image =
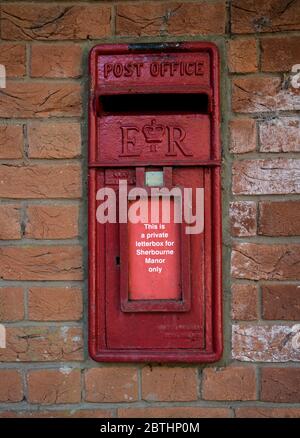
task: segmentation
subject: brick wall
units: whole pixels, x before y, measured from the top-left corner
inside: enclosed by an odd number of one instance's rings
[[[300,134],[300,89],[292,86],[290,71],[293,65],[300,63],[300,0],[206,0],[174,2],[160,1],[86,1],[1,2],[0,63],[6,66],[8,78],[6,89],[0,89],[0,240],[0,322],[7,327],[7,348],[0,350],[0,416],[66,417],[140,416],[255,417],[300,416],[300,324],[300,239]],[[89,49],[98,42],[144,42],[164,40],[212,40],[219,46],[222,59],[222,111],[224,270],[224,319],[225,351],[221,362],[208,366],[164,366],[97,364],[88,357],[86,325],[87,316],[87,229],[86,225],[87,105],[88,86],[87,57]]]

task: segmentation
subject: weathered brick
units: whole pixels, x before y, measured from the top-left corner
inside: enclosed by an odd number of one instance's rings
[[[258,233],[262,235],[273,236],[287,236],[300,235],[300,201],[273,202],[265,201],[259,203]]]
[[[274,159],[272,160],[247,160],[237,161],[233,164],[232,173],[232,190],[234,194],[239,195],[245,194],[246,195],[286,194],[300,193],[300,177],[299,173],[300,165],[300,160],[294,159]]]
[[[95,5],[70,5],[72,6],[35,4],[29,5],[25,3],[23,4],[11,4],[2,6],[1,17],[1,38],[7,40],[64,40],[68,39],[79,40],[102,38],[111,34],[110,24],[111,14],[111,7],[99,4]]]
[[[25,76],[26,72],[26,47],[24,44],[6,43],[2,43],[0,46],[0,64],[4,65],[6,70],[6,78],[19,78]]]
[[[300,321],[300,286],[295,284],[268,284],[262,286],[262,300],[263,318],[267,320],[291,320]]]
[[[25,231],[25,236],[29,238],[40,239],[63,239],[74,238],[78,236],[78,218],[79,210],[77,205],[32,205],[27,208],[27,221]]]
[[[254,284],[232,284],[232,319],[237,320],[254,320],[258,319],[258,295],[257,286]]]
[[[22,320],[24,317],[24,302],[23,289],[16,287],[0,287],[0,322],[9,321],[9,322]]]
[[[234,245],[232,253],[231,274],[235,278],[254,280],[296,280],[300,278],[300,274],[298,265],[300,258],[300,244],[271,244],[242,243]]]
[[[300,5],[299,1],[281,0],[232,0],[231,25],[232,33],[245,33],[268,32],[275,32],[299,30],[300,26],[298,18],[300,13]]]
[[[118,418],[226,418],[230,417],[230,409],[224,408],[212,408],[192,407],[188,407],[161,407],[139,408],[119,408],[117,412],[118,412]]]
[[[251,407],[242,407],[235,409],[235,416],[238,418],[300,418],[300,408],[290,408],[292,407],[284,408],[273,408]]]
[[[9,247],[7,246],[0,248],[0,278],[8,280],[82,280],[82,251],[80,246],[42,246],[33,246]]]
[[[300,90],[287,83],[282,81],[281,78],[272,76],[258,76],[253,75],[249,76],[235,78],[232,83],[232,109],[234,112],[247,113],[263,113],[272,111],[287,110],[293,111],[300,110]]]
[[[287,402],[288,403],[300,403],[300,368],[263,368],[261,371],[261,398],[263,401],[267,401],[279,403]]]
[[[300,361],[300,354],[299,343],[300,329],[299,325],[289,326],[291,325],[257,325],[245,324],[233,325],[232,330],[232,357],[237,360],[254,362],[258,361],[263,362],[277,362]]]
[[[292,66],[299,63],[300,53],[300,36],[292,36],[288,37],[286,36],[279,38],[263,38],[261,41],[261,70],[266,72],[270,72],[291,71]],[[300,14],[300,7],[299,12]]]
[[[284,117],[282,118],[274,118],[270,120],[267,120],[261,123],[259,128],[260,144],[260,152],[300,152],[300,119],[297,117]]]
[[[113,418],[113,411],[106,409],[94,409],[96,410],[88,409],[75,409],[75,407],[70,410],[42,410],[39,408],[36,410],[28,410],[22,411],[18,410],[0,411],[0,418]]]
[[[141,4],[118,4],[116,11],[116,35],[135,35],[139,36],[146,35],[157,35],[167,32],[168,24],[170,17],[170,15],[176,13],[178,5],[169,3],[168,7],[161,3],[150,3],[138,2]]]
[[[65,367],[58,370],[53,369],[37,370],[32,370],[28,372],[27,376],[28,398],[28,402],[32,403],[45,404],[74,403],[79,403],[81,399],[81,374],[79,369],[73,369]]]
[[[0,97],[0,117],[7,118],[29,118],[33,117],[44,118],[66,116],[81,116],[81,94],[80,85],[76,83],[56,82],[46,83],[24,82],[11,82],[7,81],[7,87],[1,90]]]
[[[82,330],[80,327],[60,326],[41,326],[27,327],[7,327],[6,332],[6,348],[0,348],[0,361],[7,362],[20,362],[53,361],[79,361],[83,359],[83,347]]]
[[[117,5],[116,28],[117,35],[158,35],[168,33],[174,35],[179,35],[186,34],[188,29],[189,35],[196,35],[223,34],[225,31],[225,23],[226,17],[225,2],[221,1],[210,3],[204,1],[196,4],[188,3],[169,2],[164,4],[162,3],[121,4]]]
[[[0,196],[4,198],[17,198],[21,199],[30,198],[36,199],[51,198],[80,198],[81,194],[81,171],[80,166],[76,164],[34,165],[22,166],[24,165],[0,165]]]
[[[256,121],[253,119],[242,118],[244,119],[235,119],[231,120],[229,125],[230,129],[230,151],[233,153],[239,154],[256,151],[256,139],[257,135],[256,126]]]
[[[76,78],[81,76],[82,70],[81,62],[82,50],[80,46],[73,44],[55,45],[57,44],[46,45],[42,44],[40,45],[33,45],[31,49],[31,77],[58,78]]]
[[[256,40],[253,38],[249,39],[242,39],[244,40],[237,39],[229,41],[228,46],[228,67],[230,72],[235,73],[252,73],[258,71],[257,48]]]
[[[23,388],[22,377],[20,372],[16,370],[0,369],[0,402],[6,403],[9,402],[18,402],[22,401],[23,397]]]
[[[0,125],[0,159],[15,159],[22,158],[23,152],[23,130],[22,125]]]
[[[14,204],[0,204],[0,225],[1,223],[0,232],[0,240],[5,240],[9,239],[14,240],[21,239],[21,232],[20,205]]]
[[[230,203],[230,210],[229,212],[231,229],[231,235],[235,237],[241,237],[252,236],[256,235],[256,203],[253,201],[236,201]]]
[[[168,33],[173,35],[186,34],[188,29],[189,35],[198,34],[206,35],[213,34],[221,34],[225,33],[226,13],[225,2],[223,0],[213,3],[202,2],[197,4],[189,3],[177,3],[174,10],[168,8],[167,15],[169,19],[167,29]]]
[[[29,158],[58,159],[74,158],[80,156],[81,142],[80,123],[58,123],[52,122],[48,123],[38,122],[29,123],[28,130],[28,154]]]
[[[143,368],[142,373],[142,399],[150,401],[190,401],[198,399],[198,389],[197,370],[196,368],[164,367],[147,367],[149,366]]]
[[[130,402],[138,400],[138,377],[136,368],[128,367],[112,367],[95,368],[86,370],[85,375],[85,400],[89,402]]]
[[[81,319],[82,315],[82,297],[81,290],[77,288],[49,287],[50,288],[40,287],[30,287],[28,295],[28,316],[30,320],[43,321],[68,321]]]
[[[233,366],[226,368],[208,368],[203,370],[202,391],[202,397],[206,400],[256,400],[256,380],[254,367],[239,367]]]

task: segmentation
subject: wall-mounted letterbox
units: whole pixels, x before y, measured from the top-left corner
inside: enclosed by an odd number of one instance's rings
[[[100,45],[93,48],[90,54],[90,67],[91,81],[89,113],[89,347],[91,356],[98,361],[212,362],[220,358],[222,350],[221,263],[220,155],[219,124],[219,61],[217,48],[212,43],[198,43],[128,44],[130,45]]]

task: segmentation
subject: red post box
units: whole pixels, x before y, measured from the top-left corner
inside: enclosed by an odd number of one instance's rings
[[[89,110],[89,347],[92,358],[98,361],[127,362],[211,362],[220,359],[222,351],[221,257],[220,156],[219,123],[219,60],[217,47],[209,42],[115,45],[100,45],[93,48],[90,54],[91,84]]]

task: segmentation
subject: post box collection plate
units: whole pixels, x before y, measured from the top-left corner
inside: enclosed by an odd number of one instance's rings
[[[219,93],[219,59],[217,47],[211,43],[199,42],[177,43],[98,45],[90,51],[89,148],[89,232],[89,352],[94,360],[105,362],[211,362],[219,360],[222,353],[221,246],[221,205],[219,117],[220,110]],[[159,210],[157,222],[150,220],[136,222],[120,220],[119,210],[114,221],[97,221],[97,210],[104,200],[98,196],[98,190],[114,189],[119,208],[125,203],[126,211],[146,208]],[[190,189],[192,210],[202,214],[204,225],[200,231],[187,233],[187,221],[175,221],[176,207],[186,203],[185,193],[179,200],[176,194],[168,199],[161,195],[153,195],[152,187],[180,190],[184,194],[186,189]],[[144,198],[132,197],[127,193],[133,188],[145,190]],[[168,221],[162,216],[161,209],[168,201],[171,213]],[[199,188],[202,194],[201,212],[197,210],[195,194]]]

